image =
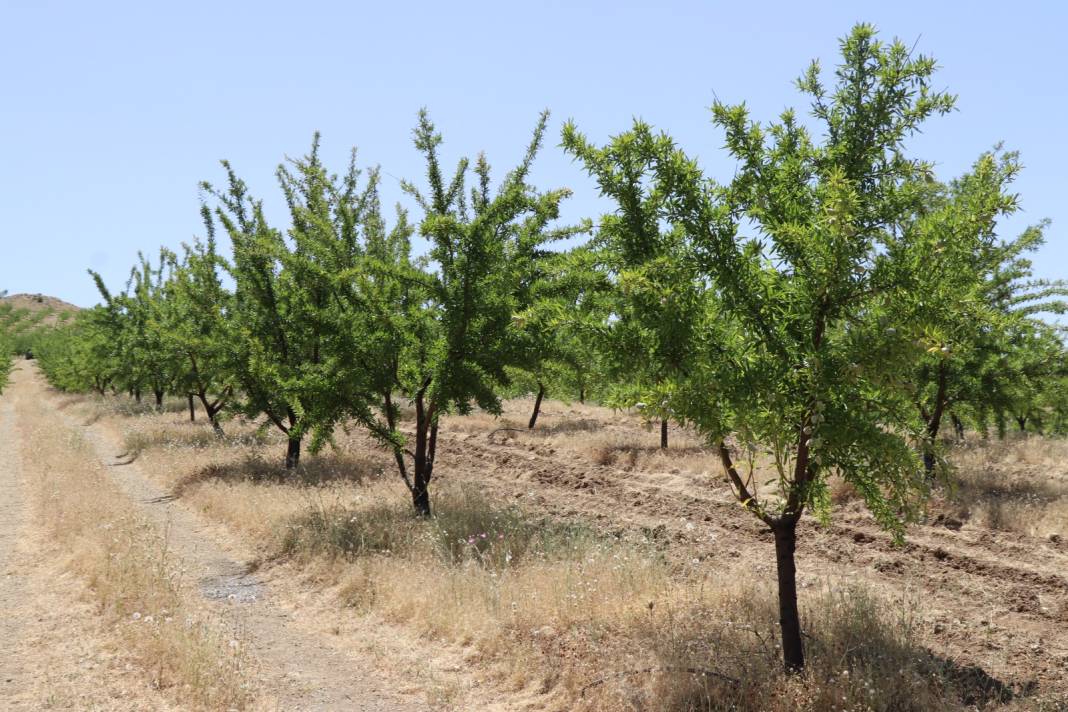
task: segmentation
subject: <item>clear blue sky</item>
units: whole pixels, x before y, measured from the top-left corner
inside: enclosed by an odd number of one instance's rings
[[[221,178],[217,160],[228,157],[256,191],[278,206],[272,171],[283,156],[303,153],[316,129],[323,131],[325,157],[341,170],[348,147],[357,145],[363,165],[379,164],[393,176],[421,179],[423,170],[409,140],[416,113],[425,104],[445,136],[446,159],[483,150],[501,170],[517,161],[540,109],[553,110],[553,133],[534,174],[539,187],[573,187],[569,216],[594,215],[602,209],[592,184],[556,146],[560,123],[569,116],[598,141],[627,127],[634,115],[667,130],[717,177],[729,177],[732,167],[721,152],[722,138],[708,123],[713,95],[727,102],[746,100],[757,117],[771,119],[788,105],[803,106],[791,83],[813,57],[833,65],[839,39],[856,21],[868,21],[939,59],[938,84],[960,95],[957,113],[930,123],[913,153],[935,161],[946,179],[963,171],[979,153],[999,140],[1021,151],[1026,170],[1017,184],[1025,213],[1005,227],[1012,232],[1045,216],[1054,219],[1048,242],[1037,263],[1042,276],[1068,276],[1068,61],[1065,56],[1068,10],[1061,2],[779,2],[549,2],[377,2],[66,2],[2,0],[0,4],[0,290],[47,293],[84,306],[98,301],[85,269],[98,269],[114,287],[123,282],[137,251],[177,245],[200,231],[197,182]],[[386,176],[385,199],[398,198],[396,182]]]

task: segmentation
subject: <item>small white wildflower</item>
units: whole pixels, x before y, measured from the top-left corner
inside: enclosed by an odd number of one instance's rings
[[[140,620],[142,616],[140,612],[134,612],[131,617],[134,620]]]

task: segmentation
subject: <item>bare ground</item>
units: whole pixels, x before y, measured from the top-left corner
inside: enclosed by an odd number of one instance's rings
[[[45,397],[45,388],[37,372],[24,364],[0,404],[0,442],[4,499],[0,506],[0,602],[6,613],[0,620],[0,677],[4,698],[15,709],[39,709],[57,705],[81,709],[169,709],[169,704],[131,672],[134,666],[108,650],[109,638],[79,594],[82,585],[48,563],[57,559],[35,527],[23,484],[23,454],[18,449],[20,412]],[[221,528],[206,523],[142,475],[138,465],[113,457],[122,450],[102,427],[83,428],[98,457],[109,466],[122,491],[168,533],[169,546],[198,581],[206,606],[215,606],[243,632],[258,671],[255,708],[269,710],[359,710],[369,712],[421,710],[427,707],[419,696],[394,691],[394,682],[376,673],[375,661],[299,625],[299,614],[274,595],[275,586],[248,572],[247,555]],[[53,408],[56,428],[82,427],[66,413]],[[83,661],[104,660],[104,664]]]
[[[85,598],[85,584],[56,564],[62,556],[35,523],[27,495],[20,434],[20,400],[38,395],[38,389],[25,370],[16,374],[11,389],[0,402],[0,492],[0,607],[5,611],[0,621],[0,707],[12,710],[70,709],[81,710],[169,710],[173,705],[150,686],[129,655],[119,648]]]
[[[1068,537],[1036,537],[966,524],[957,530],[935,523],[911,526],[904,546],[896,546],[857,503],[836,512],[832,525],[822,528],[809,518],[799,532],[798,567],[801,589],[829,581],[832,585],[861,581],[898,598],[904,593],[918,594],[935,652],[965,666],[978,666],[996,678],[1019,689],[1040,689],[1068,694]],[[607,527],[635,527],[654,533],[680,560],[695,558],[726,578],[754,571],[769,582],[774,580],[774,544],[769,534],[737,504],[717,470],[710,467],[707,474],[595,465],[584,452],[557,446],[543,433],[520,433],[506,438],[488,428],[470,433],[460,442],[450,436],[440,438],[438,458],[450,478],[469,479],[563,516],[589,517]],[[612,418],[617,441],[655,452],[656,436],[622,418]],[[543,414],[546,431],[564,427],[582,411],[557,403]],[[1056,465],[1062,473],[1068,472],[1068,461]]]

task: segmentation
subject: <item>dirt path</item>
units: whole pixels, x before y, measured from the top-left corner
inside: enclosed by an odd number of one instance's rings
[[[197,580],[206,605],[215,607],[241,630],[260,671],[257,710],[350,710],[362,712],[410,712],[427,709],[427,705],[418,699],[391,692],[392,685],[374,671],[372,662],[296,626],[292,614],[272,597],[272,586],[247,571],[251,554],[229,539],[220,527],[213,526],[171,498],[147,478],[136,463],[115,457],[122,449],[105,428],[84,425],[70,413],[52,409],[57,426],[79,428],[101,461],[105,463],[118,486],[168,537],[168,547]],[[21,482],[15,420],[21,403],[46,397],[46,388],[37,372],[24,366],[10,393],[5,395],[0,406],[0,431],[5,435],[0,443],[0,461],[12,464],[3,471],[0,490],[6,494],[0,505],[0,571],[9,566],[13,542],[26,541],[25,531],[29,517]],[[20,614],[20,602],[34,597],[21,576],[5,574],[0,580],[0,602],[6,613],[0,620],[0,649],[10,650],[9,643],[25,636],[20,629],[27,616]],[[24,684],[33,671],[22,670],[17,656],[0,655],[0,684]],[[152,709],[166,709],[162,703]]]
[[[64,555],[37,523],[27,484],[23,441],[23,425],[19,406],[23,399],[37,396],[31,376],[24,367],[15,372],[13,381],[0,399],[0,612],[0,709],[34,711],[44,709],[128,711],[152,709],[162,711],[175,709],[134,666],[134,660],[115,642],[86,595],[86,584],[61,566]]]
[[[25,620],[23,604],[30,596],[26,574],[16,563],[21,542],[26,539],[29,516],[29,508],[23,485],[21,459],[18,443],[17,417],[13,401],[9,397],[0,400],[0,481],[0,490],[3,494],[0,500],[0,607],[5,613],[0,619],[0,650],[11,651],[23,639]],[[26,685],[26,672],[24,660],[19,656],[5,653],[0,660],[0,695]]]

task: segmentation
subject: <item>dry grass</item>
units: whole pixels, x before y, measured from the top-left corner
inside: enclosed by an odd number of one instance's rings
[[[1068,442],[1034,437],[1027,437],[996,441],[975,441],[957,447],[950,457],[956,467],[955,484],[950,493],[950,499],[957,508],[956,517],[990,528],[1017,532],[1037,537],[1068,537]]]
[[[164,397],[162,408],[156,409],[154,398],[151,394],[147,394],[140,403],[131,398],[120,396],[88,394],[77,397],[83,409],[99,417],[114,415],[126,416],[149,415],[160,413],[167,413],[171,414],[184,413],[188,414],[188,405],[186,399],[169,396]],[[198,417],[203,418],[203,412],[198,409]]]
[[[262,444],[266,439],[264,433],[258,429],[245,431],[234,435],[228,435],[221,438],[203,424],[196,423],[159,425],[154,424],[153,419],[140,417],[141,423],[131,424],[124,439],[124,445],[128,454],[140,453],[151,448],[173,449],[186,448],[200,448],[236,446],[252,446]]]
[[[438,496],[434,520],[416,520],[401,502],[311,511],[292,521],[283,551],[333,576],[347,605],[413,627],[422,634],[472,646],[481,661],[495,665],[506,683],[517,689],[533,686],[546,692],[557,709],[606,710],[947,710],[997,698],[1006,690],[977,671],[961,671],[924,650],[911,605],[887,605],[861,589],[820,593],[805,600],[809,666],[803,678],[783,675],[778,647],[774,599],[768,587],[710,577],[697,568],[681,572],[640,542],[601,536],[580,525],[543,520],[462,489]]]
[[[28,415],[24,437],[35,456],[28,463],[36,506],[51,535],[69,554],[68,566],[86,579],[105,619],[109,621],[122,645],[135,655],[155,686],[170,692],[185,705],[208,709],[243,707],[250,699],[245,680],[247,663],[239,635],[221,620],[207,615],[196,607],[197,594],[188,589],[181,564],[168,553],[166,535],[141,517],[109,479],[78,432],[58,425],[41,407]]]

